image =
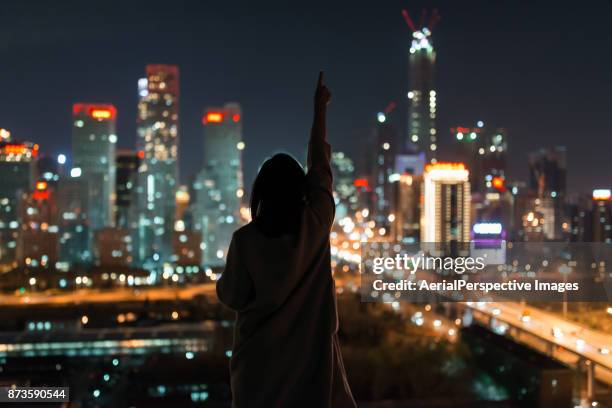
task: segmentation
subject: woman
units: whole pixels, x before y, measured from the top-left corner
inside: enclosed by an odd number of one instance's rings
[[[277,154],[262,165],[254,184],[251,199],[252,222],[234,232],[228,253],[225,270],[217,283],[217,294],[222,303],[237,312],[233,351],[230,365],[233,407],[322,407],[356,407],[346,378],[337,336],[338,326],[334,280],[331,275],[329,235],[333,221],[335,208],[332,192],[332,176],[330,164],[331,149],[326,140],[326,110],[331,94],[324,85],[321,71],[315,95],[313,124],[308,153],[308,173],[289,155]]]

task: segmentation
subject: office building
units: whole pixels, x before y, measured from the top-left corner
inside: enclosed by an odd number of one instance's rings
[[[59,243],[58,210],[55,195],[46,181],[38,181],[33,191],[22,193],[19,208],[19,220],[20,226],[18,235],[17,256],[19,265],[34,268],[54,268],[59,258]]]
[[[11,139],[10,132],[4,129],[0,129],[0,174],[3,174],[0,178],[0,271],[10,269],[16,266],[17,258],[16,254],[19,223],[18,203],[22,193],[30,192],[33,186],[35,169],[34,164],[38,154],[38,145],[28,142],[20,142]]]
[[[115,145],[117,141],[116,128],[116,121],[117,111],[113,105],[107,104],[75,103],[73,107],[72,148],[72,170],[80,174],[80,176],[87,184],[88,201],[91,205],[87,208],[87,219],[91,232],[114,224],[114,217],[113,213],[115,197],[116,166],[115,161]]]
[[[203,252],[202,262],[207,265],[220,264],[224,261],[233,231],[237,228],[240,222],[240,208],[244,192],[242,166],[242,150],[246,147],[242,138],[242,122],[240,105],[234,103],[229,103],[221,108],[206,108],[203,118],[204,132],[204,155],[203,167],[199,174],[194,187],[196,192],[195,229],[201,231]]]
[[[432,34],[432,29],[438,18],[436,13],[433,13],[431,19],[427,22],[422,22],[420,27],[415,26],[405,10],[404,17],[413,34],[409,51],[408,72],[409,89],[407,93],[408,103],[408,139],[407,144],[411,152],[426,152],[428,161],[435,160],[438,147],[436,123],[437,109],[437,93],[434,82],[434,74],[436,55],[433,45]]]
[[[175,202],[178,174],[178,132],[179,110],[179,70],[176,65],[146,65],[146,77],[139,80],[138,85],[139,97],[137,127],[137,146],[138,154],[141,159],[138,171],[137,198],[137,209],[136,218],[130,222],[133,233],[134,262],[139,265],[158,270],[160,265],[171,261],[172,253],[172,233],[174,225]]]
[[[135,218],[137,197],[136,196],[136,188],[138,181],[138,170],[140,163],[140,158],[138,152],[134,152],[129,150],[122,150],[117,152],[116,161],[116,189],[115,212],[115,223],[117,227],[124,228],[129,228],[129,220]]]
[[[470,242],[470,229],[471,199],[469,177],[469,172],[463,163],[437,163],[427,165],[424,172],[422,193],[423,197],[423,210],[421,214],[421,241],[428,243],[439,243],[444,245],[449,244]]]

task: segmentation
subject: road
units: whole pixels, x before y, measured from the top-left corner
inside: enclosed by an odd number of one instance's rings
[[[596,378],[612,386],[612,335],[590,329],[565,319],[561,316],[532,307],[513,302],[474,302],[465,304],[475,311],[474,315],[478,318],[480,314],[497,320],[547,342],[562,347],[556,349],[553,356],[565,363],[575,363],[576,356],[580,356],[597,364]],[[511,330],[509,334],[521,341],[537,349],[542,349],[541,344],[536,344],[526,336],[516,335]],[[527,313],[529,317],[524,317]]]
[[[139,301],[144,301],[148,299],[150,301],[184,299],[189,299],[197,295],[215,295],[209,297],[216,301],[215,289],[214,283],[206,283],[179,288],[173,287],[169,287],[138,289],[128,288],[130,289],[96,290],[84,289],[66,293],[51,294],[47,292],[33,293],[29,293],[22,295],[0,295],[0,306],[7,306],[47,304],[51,305],[95,303]]]

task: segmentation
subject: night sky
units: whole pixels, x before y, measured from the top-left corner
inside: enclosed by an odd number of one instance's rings
[[[507,128],[511,177],[526,178],[527,152],[545,146],[566,145],[568,149],[570,191],[579,192],[612,185],[612,99],[612,6],[606,1],[577,2],[477,1],[418,2],[414,1],[293,1],[273,2],[237,1],[31,1],[2,1],[0,32],[0,126],[11,130],[15,137],[40,143],[42,151],[51,154],[70,152],[71,106],[73,102],[109,102],[118,108],[119,147],[134,147],[138,78],[143,77],[145,63],[176,63],[181,69],[180,151],[181,177],[184,183],[199,170],[202,153],[202,109],[235,100],[242,105],[245,142],[245,183],[249,186],[260,162],[275,151],[286,150],[303,159],[310,126],[312,94],[319,69],[325,69],[333,97],[329,115],[329,136],[334,148],[358,156],[357,141],[373,126],[376,114],[392,100],[399,102],[397,127],[404,129],[405,96],[407,89],[407,58],[411,36],[399,12],[406,7],[417,21],[422,7],[437,7],[443,18],[434,30],[434,45],[437,51],[438,133],[450,140],[449,128],[455,124],[473,125],[477,120]]]

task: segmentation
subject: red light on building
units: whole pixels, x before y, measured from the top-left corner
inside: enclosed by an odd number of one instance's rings
[[[92,118],[100,121],[105,120],[113,120],[116,116],[117,110],[113,105],[109,104],[98,104],[78,103],[73,104],[73,116],[82,115],[86,115]]]
[[[354,185],[355,187],[364,188],[368,188],[369,186],[369,184],[368,179],[364,178],[359,178],[354,180]]]
[[[36,190],[38,191],[34,191],[32,197],[36,200],[45,200],[49,199],[50,194],[48,190]]]
[[[40,191],[41,190],[46,190],[48,185],[46,181],[38,181],[36,184],[36,189]]]
[[[205,116],[203,122],[204,124],[211,123],[219,123],[223,121],[224,117],[223,113],[219,112],[207,112]]]
[[[7,144],[2,147],[2,150],[3,154],[11,154],[20,155],[24,154],[28,151],[28,147],[26,145],[22,144]]]
[[[137,154],[138,158],[143,159],[144,159],[145,155],[145,152],[143,150],[139,150]]]
[[[505,191],[506,190],[505,186],[505,182],[504,178],[497,176],[496,176],[492,178],[492,186],[497,190],[501,192]]]
[[[111,119],[112,117],[112,113],[110,110],[106,109],[93,109],[90,111],[90,115],[92,118],[99,119]]]
[[[235,122],[239,122],[241,118],[240,114],[234,114],[232,117],[233,121]]]

